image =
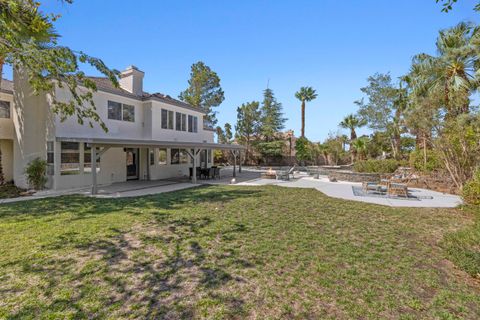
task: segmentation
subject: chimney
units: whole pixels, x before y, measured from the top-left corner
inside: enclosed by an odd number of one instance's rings
[[[143,82],[144,72],[139,70],[137,67],[132,65],[130,66],[124,71],[120,73],[120,78],[119,82],[121,88],[135,95],[139,96],[143,95]]]

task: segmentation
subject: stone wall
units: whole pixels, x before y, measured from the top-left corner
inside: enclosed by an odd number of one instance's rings
[[[320,173],[322,175],[327,175],[330,180],[344,181],[353,182],[376,182],[376,183],[380,182],[381,178],[380,174],[374,173],[359,173],[350,171],[336,170],[329,170],[328,174]]]

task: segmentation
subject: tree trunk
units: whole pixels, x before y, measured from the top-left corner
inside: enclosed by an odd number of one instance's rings
[[[305,137],[305,101],[302,101],[301,108],[301,136],[302,138]]]

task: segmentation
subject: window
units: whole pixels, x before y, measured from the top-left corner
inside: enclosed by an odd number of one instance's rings
[[[134,106],[132,105],[128,105],[124,104],[122,105],[123,111],[123,121],[135,122],[135,117]]]
[[[185,164],[189,163],[189,156],[186,151],[187,150],[181,149],[171,149],[171,164]]]
[[[208,163],[212,163],[212,150],[206,150],[207,156],[207,161]]]
[[[54,142],[52,141],[48,141],[47,144],[47,175],[54,175]]]
[[[194,116],[196,117],[193,117],[193,132],[196,133],[198,132],[198,117]]]
[[[5,118],[9,119],[10,117],[10,102],[6,101],[0,101],[0,118]]]
[[[186,114],[176,112],[176,130],[179,131],[187,131],[187,118]]]
[[[80,171],[80,163],[79,142],[61,142],[61,175],[69,175],[78,174]]]
[[[149,160],[150,166],[156,165],[155,164],[155,160],[154,156],[155,152],[155,149],[149,149]]]
[[[186,125],[187,119],[186,114],[182,114],[182,131],[186,131],[187,129]]]
[[[188,116],[188,132],[193,132],[193,116],[189,115]]]
[[[117,120],[121,120],[130,122],[134,122],[135,120],[135,110],[134,106],[112,101],[108,101],[108,119]]]
[[[174,117],[174,113],[175,112],[164,109],[162,109],[161,112],[161,128],[164,129],[173,129]]]
[[[108,101],[108,119],[118,120],[122,120],[122,107],[121,103],[110,101]]]
[[[158,164],[161,165],[166,165],[167,163],[167,149],[159,149],[159,153]]]
[[[87,173],[91,173],[91,147],[86,143],[84,143],[84,172]],[[100,170],[100,160],[97,152],[97,162],[96,171],[99,172]]]
[[[196,116],[188,115],[188,132],[194,132],[194,133],[198,132],[198,118]]]

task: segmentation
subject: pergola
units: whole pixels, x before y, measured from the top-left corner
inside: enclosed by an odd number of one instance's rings
[[[57,137],[56,141],[73,142],[83,142],[88,144],[91,148],[92,183],[91,194],[97,194],[97,161],[105,152],[111,148],[172,148],[185,149],[187,153],[191,158],[193,162],[192,175],[192,183],[196,183],[197,156],[201,150],[230,150],[234,157],[233,177],[236,177],[236,172],[237,158],[245,148],[244,146],[233,144],[222,144],[202,142],[186,142],[151,140],[136,140],[124,139],[102,138],[77,138]],[[239,172],[241,172],[241,160],[239,163]]]

